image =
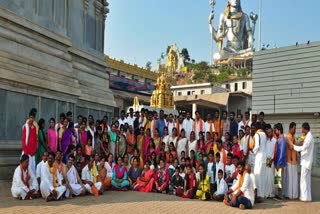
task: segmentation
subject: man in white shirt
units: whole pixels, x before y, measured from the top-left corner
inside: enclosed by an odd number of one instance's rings
[[[232,157],[233,157],[232,153],[228,153],[227,156],[227,162],[225,166],[225,181],[227,182],[228,186],[231,186],[233,183],[233,175],[236,169],[235,165],[232,162]]]
[[[134,112],[133,113],[133,108],[130,108],[129,110],[129,114],[126,119],[126,121],[130,127],[130,124],[133,128],[134,126],[134,122],[136,118],[133,114]],[[120,124],[120,121],[119,122]]]
[[[175,122],[173,118],[173,114],[170,113],[168,117],[168,119],[166,123],[166,127],[168,128],[168,133],[170,137],[172,134],[172,129],[175,128]],[[178,133],[178,130],[177,131]]]
[[[218,179],[218,174],[219,170],[222,170],[223,172],[223,178],[224,176],[224,165],[222,161],[220,161],[220,154],[218,151],[216,154],[215,160],[216,160],[215,164],[216,162],[216,167],[215,165],[216,171],[214,172],[215,174],[215,183],[217,183]]]
[[[213,132],[215,132],[215,129],[214,124],[212,120],[211,114],[208,114],[207,117],[207,121],[206,119],[204,130],[205,128],[205,133],[210,132],[210,136],[213,136]],[[210,139],[208,139],[204,139],[207,141]],[[205,137],[206,138],[206,134]]]
[[[218,173],[217,188],[217,192],[216,190],[212,196],[213,200],[219,201],[223,201],[224,197],[224,196],[227,192],[228,190],[228,186],[224,179],[223,178],[223,170],[219,169]]]
[[[256,182],[258,194],[258,198],[259,197],[265,198],[266,188],[266,144],[267,140],[265,132],[262,129],[262,125],[258,123],[256,123],[256,128],[257,130],[253,138],[254,142],[254,145],[253,152],[255,155],[254,174],[256,178]]]
[[[48,152],[45,151],[42,155],[42,161],[39,163],[38,164],[36,168],[36,178],[38,182],[39,187],[40,186],[41,178],[41,171],[42,165],[46,163],[48,156]]]
[[[49,153],[47,162],[46,163],[42,165],[41,172],[41,179],[40,188],[42,197],[46,199],[46,201],[59,200],[60,198],[66,190],[66,187],[63,185],[59,185],[58,182],[58,170],[56,166],[54,166],[55,153]]]
[[[239,135],[239,131],[242,130],[244,131],[245,127],[243,121],[243,115],[242,114],[238,114],[237,116],[238,128],[238,137]]]
[[[301,161],[300,163],[301,167],[300,188],[300,200],[303,201],[312,201],[311,190],[311,171],[313,159],[314,141],[314,139],[310,130],[310,125],[306,122],[302,124],[302,132],[305,136],[305,138],[302,145],[301,146],[293,145],[292,143],[290,144],[297,152],[301,152]]]
[[[87,160],[88,164],[82,169],[82,174],[81,178],[83,183],[84,183],[86,189],[89,193],[93,194],[92,187],[93,186],[100,192],[102,192],[103,188],[102,184],[99,180],[98,172],[96,166],[94,166],[94,156],[90,156]]]
[[[199,140],[199,134],[200,132],[204,132],[204,122],[201,117],[200,113],[197,110],[195,113],[195,119],[193,123],[193,126],[192,130],[194,131],[196,135],[196,139]]]
[[[267,157],[266,165],[267,163],[266,171],[265,176],[266,174],[266,180],[267,184],[266,185],[266,189],[265,196],[268,197],[274,197],[274,172],[275,172],[273,160],[275,156],[275,150],[276,140],[273,136],[273,130],[271,127],[271,125],[267,124],[266,127],[267,140],[266,147],[266,159]]]
[[[68,197],[72,197],[72,195],[79,196],[81,193],[81,195],[85,195],[86,191],[86,189],[82,182],[74,165],[75,160],[75,156],[71,154],[69,157],[68,162],[64,169],[64,173],[66,174],[66,184],[67,188],[65,196],[68,198]]]
[[[120,126],[122,125],[126,125],[124,124],[127,123],[127,120],[125,116],[125,112],[123,109],[121,112],[120,118],[118,119],[119,125],[118,129],[120,130]]]
[[[235,185],[231,187],[228,191],[225,196],[224,203],[229,206],[235,207],[239,207],[241,209],[252,209],[252,208],[254,204],[255,197],[254,192],[254,187],[251,179],[250,174],[245,171],[245,166],[244,162],[238,162],[237,166],[240,177]]]
[[[36,179],[35,176],[32,171],[29,167],[29,156],[25,154],[21,156],[20,164],[15,170],[12,183],[11,191],[12,195],[14,198],[18,198],[23,200],[27,200],[32,199],[38,197],[38,193],[39,187]]]
[[[193,120],[190,116],[190,112],[187,112],[186,115],[186,117],[183,122],[183,129],[185,130],[187,139],[190,140],[190,133],[192,132],[193,126]],[[196,134],[197,137],[198,135],[198,133],[194,133]]]

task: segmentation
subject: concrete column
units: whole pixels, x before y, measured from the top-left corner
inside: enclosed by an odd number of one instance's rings
[[[195,113],[197,110],[197,105],[198,104],[194,103],[192,105],[192,118],[195,118]]]

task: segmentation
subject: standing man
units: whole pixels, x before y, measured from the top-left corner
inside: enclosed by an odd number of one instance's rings
[[[120,126],[122,125],[126,125],[124,124],[127,123],[127,120],[125,116],[125,112],[123,109],[120,114],[120,118],[118,119],[119,125],[118,129],[120,130]]]
[[[33,174],[36,174],[36,164],[35,155],[37,151],[38,147],[38,140],[37,129],[35,125],[34,124],[36,113],[34,110],[31,110],[29,114],[29,118],[26,124],[25,123],[22,129],[22,155],[25,154],[29,156],[29,165],[31,169]]]
[[[186,117],[183,121],[183,129],[185,130],[187,139],[190,140],[190,134],[192,130],[193,126],[193,120],[190,115],[190,112],[186,112]]]
[[[299,195],[298,192],[298,179],[297,158],[297,153],[293,148],[291,145],[296,145],[295,135],[296,131],[296,123],[292,122],[291,122],[289,126],[289,132],[286,137],[287,145],[287,173],[287,197],[290,199],[297,199]]]
[[[179,114],[178,119],[176,123],[177,135],[179,136],[181,131],[183,128],[183,123],[184,119],[182,114]],[[187,136],[186,136],[187,138],[189,137]]]
[[[249,112],[245,112],[245,121],[244,126],[251,126],[252,123],[250,119],[250,113]]]
[[[127,122],[130,127],[130,124],[133,128],[134,127],[134,123],[133,125],[135,119],[137,118],[132,114],[134,114],[133,109],[134,108],[130,108],[129,110],[129,114],[127,118],[126,119]]]
[[[159,118],[156,123],[156,127],[159,131],[159,137],[162,137],[163,135],[163,130],[165,126],[166,128],[166,121],[164,117],[164,112],[161,108]]]
[[[258,115],[254,114],[252,116],[252,123],[250,124],[254,124],[257,123],[257,116]]]
[[[261,126],[263,131],[264,129],[265,131],[266,122],[265,124],[264,117],[265,116],[264,112],[260,112],[259,115],[259,122],[258,122]]]
[[[304,140],[303,145],[299,146],[291,144],[291,148],[292,146],[296,152],[301,152],[301,164],[300,162],[301,168],[300,189],[300,200],[303,201],[312,201],[311,190],[311,171],[313,159],[314,141],[314,139],[310,130],[310,125],[306,122],[302,124],[302,133],[306,136]]]
[[[229,132],[231,136],[231,139],[233,139],[233,137],[238,135],[238,124],[236,120],[235,119],[235,114],[234,112],[230,112],[230,128]]]
[[[218,138],[221,138],[222,135],[221,130],[221,126],[220,115],[219,111],[216,111],[215,114],[214,124],[214,128],[215,132],[219,133],[218,134]]]
[[[285,184],[285,180],[284,171],[287,163],[286,160],[286,139],[284,135],[283,134],[283,127],[281,123],[277,123],[274,127],[274,130],[278,140],[277,143],[277,151],[276,155],[275,164],[276,169],[280,175],[281,179],[281,185],[279,185],[278,190],[277,198],[282,200],[283,198],[283,189]]]
[[[170,113],[168,117],[168,122],[167,120],[166,126],[168,129],[169,136],[173,135],[172,134],[172,129],[175,128],[175,122],[173,118],[173,114]]]
[[[223,117],[221,121],[222,131],[221,130],[222,136],[225,136],[226,132],[229,132],[230,128],[230,123],[228,119],[227,118],[227,111],[223,111]]]
[[[154,137],[154,133],[157,127],[157,125],[158,113],[155,111],[154,110],[153,119],[151,123],[151,129],[150,127],[151,133],[151,137],[153,138]]]
[[[273,192],[274,186],[274,161],[275,153],[277,142],[275,141],[277,141],[273,136],[273,129],[272,129],[270,124],[267,124],[266,127],[267,142],[266,147],[266,183],[266,197],[274,197],[274,190]]]
[[[245,126],[243,122],[243,115],[242,114],[238,114],[237,116],[238,126],[238,131],[237,135],[239,135],[239,131],[241,130],[244,131]]]
[[[196,136],[196,140],[200,139],[199,138],[199,134],[200,132],[204,132],[204,122],[201,118],[200,114],[197,110],[195,113],[195,115],[196,119],[194,120],[193,125],[192,131],[193,130],[195,132]]]
[[[258,197],[262,197],[263,198],[265,197],[266,189],[266,175],[265,177],[266,169],[266,142],[267,140],[265,132],[262,129],[261,125],[257,122],[256,127],[257,131],[256,132],[253,139],[254,149],[253,147],[253,152],[255,155],[254,174],[256,178],[257,192]]]
[[[103,131],[104,131],[105,126],[106,127],[109,133],[110,130],[111,132],[111,128],[108,124],[108,117],[106,114],[103,118],[102,123],[100,126],[101,126]]]
[[[208,114],[207,117],[207,121],[205,123],[205,133],[209,132],[211,137],[213,136],[213,132],[215,132],[215,130],[214,123],[213,123],[211,118],[211,114]],[[207,141],[210,139],[204,139]],[[206,135],[205,136],[206,138]]]

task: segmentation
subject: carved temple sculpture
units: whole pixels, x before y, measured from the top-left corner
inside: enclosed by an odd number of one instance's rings
[[[220,15],[218,28],[216,30],[213,26],[215,0],[209,0],[212,7],[212,11],[209,17],[209,28],[212,39],[218,43],[219,52],[215,53],[213,57],[215,63],[218,64],[233,57],[242,58],[244,59],[249,57],[253,57],[254,34],[256,21],[257,21],[258,17],[256,14],[252,13],[250,15],[250,20],[248,15],[242,11],[241,4],[241,0],[228,0],[227,6],[224,12]],[[223,40],[227,41],[225,47],[223,47]],[[252,23],[253,24],[249,23],[251,18]]]
[[[171,78],[169,72],[165,69],[163,67],[159,66],[159,76],[157,79],[156,88],[153,92],[150,101],[150,106],[153,107],[160,108],[173,109],[174,104],[173,97],[173,93],[170,89],[171,85],[169,79]]]

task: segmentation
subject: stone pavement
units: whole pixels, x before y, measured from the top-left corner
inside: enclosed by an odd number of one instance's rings
[[[260,204],[256,204],[253,210],[246,210],[244,211],[234,208],[227,207],[221,203],[215,202],[203,202],[196,200],[188,200],[179,198],[175,196],[169,195],[150,193],[128,192],[117,192],[109,191],[105,193],[97,199],[92,196],[79,197],[71,199],[67,199],[57,202],[51,202],[47,203],[42,199],[38,199],[30,201],[22,201],[12,198],[10,192],[11,183],[7,182],[0,182],[0,213],[17,213],[21,214],[28,213],[39,213],[44,214],[55,213],[87,213],[133,213],[135,214],[146,213],[150,214],[155,213],[185,214],[190,213],[219,213],[223,214],[244,213],[275,213],[292,214],[296,213],[309,214],[320,214],[320,178],[313,178],[313,198],[314,202],[307,203],[296,201],[289,201],[279,202],[272,200],[266,200]]]

